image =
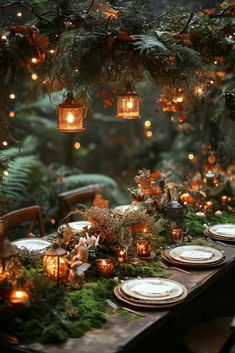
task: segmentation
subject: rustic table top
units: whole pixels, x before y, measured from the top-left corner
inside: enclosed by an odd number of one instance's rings
[[[183,303],[166,310],[157,310],[141,311],[147,315],[144,317],[133,317],[130,315],[126,316],[116,312],[110,314],[106,323],[101,329],[93,329],[80,338],[67,340],[64,344],[56,345],[42,345],[37,344],[31,345],[31,348],[37,349],[44,353],[63,353],[67,352],[80,353],[95,353],[99,352],[106,353],[111,353],[124,352],[134,345],[144,340],[147,335],[154,331],[156,336],[160,329],[170,321],[172,316],[175,316],[178,312],[185,311],[187,314],[187,309],[191,304],[191,302],[196,300],[204,290],[205,291],[215,283],[222,281],[226,273],[235,267],[235,247],[231,246],[216,246],[217,248],[223,250],[226,256],[226,263],[219,267],[211,269],[205,269],[201,270],[189,269],[190,274],[181,272],[174,269],[165,270],[170,274],[170,278],[183,284],[188,289],[188,295]]]

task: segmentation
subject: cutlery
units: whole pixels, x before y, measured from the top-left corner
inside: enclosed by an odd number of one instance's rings
[[[173,269],[178,271],[181,272],[192,275],[193,273],[190,272],[177,267],[172,266],[168,266],[162,263],[161,266],[165,269],[169,269],[167,270]]]
[[[118,310],[122,309],[135,314],[140,316],[145,317],[146,315],[142,313],[136,311],[126,307],[120,306],[122,305],[117,305],[117,304],[108,299],[105,299],[106,303],[115,310]]]

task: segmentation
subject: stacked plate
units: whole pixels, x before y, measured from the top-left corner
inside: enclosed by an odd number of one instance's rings
[[[201,268],[213,267],[218,266],[224,263],[226,259],[223,253],[217,249],[209,247],[201,246],[196,246],[192,245],[190,246],[182,246],[174,248],[175,249],[165,250],[161,255],[164,260],[172,265],[181,267],[184,266],[190,267]]]
[[[141,207],[136,205],[130,204],[128,205],[121,205],[114,208],[115,212],[119,214],[119,215],[123,215],[128,212],[136,212],[140,210],[141,208]]]
[[[235,245],[235,224],[220,224],[209,227],[204,232],[205,235],[213,240],[217,240],[228,243],[234,243]]]
[[[27,238],[23,238],[18,240],[12,241],[13,246],[14,245],[21,250],[26,249],[29,251],[44,252],[47,248],[51,246],[51,243],[48,241],[43,239]]]
[[[165,308],[173,306],[180,303],[186,298],[187,294],[187,289],[181,284],[172,280],[157,278],[145,278],[141,279],[134,279],[125,281],[119,285],[114,288],[114,292],[117,298],[122,301],[130,305],[138,307],[147,308]]]
[[[71,222],[64,224],[60,225],[58,228],[58,233],[62,235],[64,230],[69,227],[73,233],[75,235],[76,235],[86,227],[90,227],[93,225],[90,222],[86,221],[77,221],[75,222]]]

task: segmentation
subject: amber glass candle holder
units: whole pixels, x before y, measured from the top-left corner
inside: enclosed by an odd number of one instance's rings
[[[139,239],[138,241],[137,239],[136,248],[137,256],[140,257],[149,257],[151,254],[151,244],[149,239]]]
[[[209,215],[213,215],[215,211],[215,203],[212,201],[206,201],[204,205],[204,210],[205,214]]]
[[[184,237],[184,230],[180,227],[176,225],[177,226],[172,226],[169,231],[171,240],[175,243],[178,244],[182,242]]]
[[[120,247],[116,249],[117,259],[118,263],[122,263],[127,262],[128,258],[128,249],[123,246],[121,247]]]
[[[111,259],[100,259],[96,261],[97,269],[97,270],[100,275],[100,276],[107,277],[111,276],[113,272],[114,268],[114,266]]]
[[[29,303],[29,297],[27,292],[23,290],[19,289],[14,289],[10,292],[9,296],[9,300],[11,303],[12,304],[21,304],[28,305]]]

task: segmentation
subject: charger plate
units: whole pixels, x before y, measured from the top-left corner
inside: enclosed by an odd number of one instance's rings
[[[12,244],[16,246],[17,248],[22,249],[26,249],[30,251],[43,251],[47,249],[47,248],[51,246],[51,243],[48,241],[42,239],[28,238],[24,238],[14,241],[12,241]]]
[[[121,285],[114,287],[114,293],[117,298],[122,301],[132,306],[138,307],[141,308],[158,309],[162,309],[174,306],[184,301],[184,300],[187,296],[187,291],[185,287],[184,288],[184,293],[173,301],[165,301],[160,302],[150,301],[142,301],[128,296],[124,293],[123,293],[121,289]]]
[[[218,236],[224,238],[234,239],[235,242],[235,224],[218,224],[213,226],[212,226],[208,228],[208,231],[212,234],[216,236]]]
[[[217,249],[211,247],[201,246],[189,245],[185,245],[187,246],[180,246],[170,250],[169,252],[169,256],[174,260],[185,263],[196,264],[205,264],[214,263],[220,260],[224,257],[223,256],[222,252]]]
[[[200,268],[210,268],[219,266],[225,263],[226,259],[227,258],[223,255],[222,259],[214,262],[215,263],[188,263],[177,261],[173,259],[169,256],[169,250],[165,250],[161,255],[162,259],[168,263],[174,266],[181,267]]]
[[[211,233],[210,233],[208,229],[207,229],[204,231],[204,235],[209,238],[213,240],[217,240],[225,243],[235,244],[235,238],[230,238],[221,236],[217,236]]]
[[[64,224],[60,225],[58,228],[58,232],[61,234],[63,234],[63,230],[68,227],[71,228],[71,229],[73,232],[75,234],[81,231],[86,227],[90,228],[93,225],[90,222],[86,221],[73,221],[75,222],[71,222]]]
[[[159,301],[168,300],[176,298],[182,295],[184,291],[184,287],[176,282],[171,280],[159,278],[145,278],[143,279],[134,279],[126,281],[121,285],[121,289],[123,293],[124,293],[130,297],[146,301],[152,300]]]

